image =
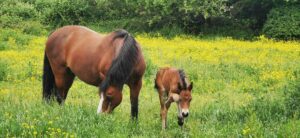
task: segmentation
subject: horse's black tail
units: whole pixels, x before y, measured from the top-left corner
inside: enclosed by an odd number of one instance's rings
[[[121,89],[127,80],[131,73],[137,61],[139,49],[138,48],[137,43],[133,36],[130,35],[127,31],[123,30],[119,30],[114,33],[116,34],[113,39],[120,38],[124,38],[124,42],[119,54],[113,61],[112,64],[107,73],[106,78],[101,84],[100,89],[101,87],[101,91],[106,91],[109,85],[114,85],[120,88]]]
[[[55,85],[55,80],[53,72],[51,67],[47,56],[45,52],[44,59],[43,76],[43,98],[44,100],[48,101],[52,98],[51,97],[55,95],[56,86]]]

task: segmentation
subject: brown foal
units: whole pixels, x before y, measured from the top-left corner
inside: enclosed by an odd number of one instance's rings
[[[184,122],[184,118],[188,117],[189,113],[189,109],[190,103],[192,99],[191,92],[193,85],[192,81],[191,83],[190,83],[185,74],[183,70],[179,70],[174,68],[165,67],[167,68],[162,68],[157,72],[155,82],[155,87],[159,93],[159,97],[161,106],[162,129],[165,129],[167,125],[167,113],[170,106],[172,102],[176,102],[177,103],[178,111],[178,123],[181,127],[182,126]]]

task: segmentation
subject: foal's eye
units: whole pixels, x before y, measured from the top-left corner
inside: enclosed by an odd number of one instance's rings
[[[193,99],[189,99],[189,102],[193,101],[191,100]]]

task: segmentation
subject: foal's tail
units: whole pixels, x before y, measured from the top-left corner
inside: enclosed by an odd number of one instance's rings
[[[43,99],[47,101],[49,101],[52,96],[55,95],[56,88],[55,84],[55,80],[53,72],[51,67],[47,56],[45,52],[44,59],[43,76]]]

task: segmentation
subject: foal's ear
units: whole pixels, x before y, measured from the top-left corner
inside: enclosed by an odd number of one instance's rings
[[[188,87],[188,90],[191,91],[193,87],[193,83],[192,81]]]

